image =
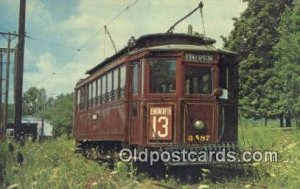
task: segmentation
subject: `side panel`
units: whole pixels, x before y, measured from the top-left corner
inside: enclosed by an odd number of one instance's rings
[[[104,107],[105,108],[91,110],[87,113],[79,116],[76,122],[76,140],[82,140],[86,139],[94,141],[99,141],[103,140],[112,141],[125,141],[125,137],[126,133],[125,131],[127,120],[127,109],[128,107],[127,102],[120,102],[120,103]]]
[[[229,142],[235,142],[239,139],[237,139],[238,133],[238,116],[237,107],[233,105],[227,104],[222,105],[224,106],[220,105],[219,110],[219,123],[218,134],[220,137],[220,141]]]
[[[140,101],[135,100],[130,102],[131,104],[129,116],[130,118],[130,144],[140,144],[142,135],[141,136],[142,127],[140,124],[140,112],[141,110]]]

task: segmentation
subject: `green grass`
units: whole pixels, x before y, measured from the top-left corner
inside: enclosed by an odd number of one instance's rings
[[[297,189],[300,188],[300,145],[299,141],[300,137],[300,129],[292,130],[273,130],[269,127],[258,126],[255,124],[248,123],[238,130],[240,130],[240,144],[242,149],[252,149],[262,151],[266,150],[269,151],[277,151],[279,156],[277,163],[269,163],[263,162],[254,164],[254,168],[257,170],[257,174],[255,176],[254,182],[260,183],[276,188],[293,188]]]
[[[25,147],[21,147],[17,144],[14,144],[15,149],[13,153],[8,152],[8,142],[0,144],[0,169],[5,181],[5,188],[10,185],[17,184],[17,188],[53,188],[160,188],[152,184],[153,180],[144,175],[133,175],[134,171],[130,171],[128,167],[122,163],[118,163],[114,171],[109,170],[105,165],[101,165],[97,162],[85,159],[81,154],[74,154],[74,141],[62,136],[62,138],[46,140],[44,143],[34,143],[26,142]],[[252,122],[246,122],[239,130],[239,142],[242,149],[261,150],[278,151],[279,155],[279,163],[270,163],[262,162],[253,164],[251,170],[255,170],[249,175],[237,175],[229,177],[225,174],[218,179],[214,179],[208,174],[201,182],[192,184],[182,183],[172,177],[159,180],[163,184],[174,186],[177,188],[197,188],[202,185],[206,185],[212,188],[242,188],[246,187],[255,188],[262,188],[267,185],[270,188],[293,188],[298,189],[300,186],[300,146],[299,142],[300,134],[300,130],[285,131],[277,130],[269,130],[273,127],[264,127]],[[22,166],[19,165],[16,158],[18,152],[21,152],[25,160]],[[0,187],[4,188],[4,183]]]
[[[6,159],[6,166],[4,172],[6,187],[10,185],[17,184],[19,188],[35,188],[39,189],[46,188],[116,188],[120,185],[124,184],[128,184],[131,186],[128,182],[128,177],[123,175],[125,171],[119,171],[118,168],[112,173],[105,165],[101,165],[94,161],[88,160],[80,154],[74,154],[74,141],[64,137],[53,140],[48,140],[43,143],[33,143],[27,142],[25,146],[21,148],[18,144],[14,144],[15,148],[16,148],[13,153],[9,153],[6,149],[8,145],[7,143],[1,144],[1,159]],[[16,156],[18,152],[22,153],[25,160],[21,167],[17,161]]]

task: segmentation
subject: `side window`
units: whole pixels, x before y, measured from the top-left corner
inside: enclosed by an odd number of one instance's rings
[[[97,93],[98,97],[97,95],[98,101],[98,105],[101,101],[102,89],[101,85],[102,83],[101,79],[103,78],[101,76],[98,80],[97,84],[99,85],[97,86],[98,92]]]
[[[220,69],[220,74],[219,79],[220,77],[219,84],[219,88],[220,86],[223,90],[223,95],[218,98],[223,99],[235,99],[237,94],[237,70],[238,70],[235,63],[235,58],[230,56],[225,56],[221,62],[219,69]]]
[[[107,76],[105,74],[102,78],[102,97],[105,102],[106,99],[107,94],[106,96],[107,93],[107,84],[106,80]]]
[[[139,64],[138,62],[133,64],[132,73],[132,95],[134,96],[138,94],[138,85],[139,81],[138,80],[139,74],[138,70],[139,72]]]
[[[118,94],[119,82],[119,68],[116,68],[113,72],[113,88],[114,98],[118,98]]]
[[[88,97],[89,95],[88,101],[89,99],[89,107],[91,107],[92,93],[92,83],[89,83],[88,87],[89,85],[89,92],[88,95],[89,93]]]
[[[97,89],[97,80],[93,81],[93,88],[92,86],[93,90],[93,95],[92,97],[93,99],[95,105],[96,103]]]
[[[225,65],[220,66],[220,77],[219,84],[220,82],[220,87],[224,89],[228,89],[229,79],[229,71],[228,64],[223,64]]]
[[[80,99],[81,97],[80,102],[80,108],[81,110],[85,109],[85,101],[86,99],[85,94],[86,96],[85,86],[84,86],[80,88],[80,94],[81,92]]]
[[[82,109],[80,107],[81,101],[81,93],[80,95],[81,91],[81,87],[80,89],[77,89],[77,109],[78,111]]]
[[[121,66],[120,69],[120,96],[123,97],[125,92],[126,78],[126,66],[124,65],[125,66]]]
[[[112,72],[109,72],[107,76],[107,86],[108,100],[112,99],[111,98],[112,86],[112,76],[113,78]]]

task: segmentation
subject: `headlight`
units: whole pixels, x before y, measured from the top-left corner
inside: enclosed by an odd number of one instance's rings
[[[201,120],[196,120],[194,123],[194,125],[195,129],[200,130],[204,129],[205,127],[205,123]]]

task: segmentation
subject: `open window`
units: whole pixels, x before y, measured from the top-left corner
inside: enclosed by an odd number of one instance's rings
[[[237,75],[238,70],[237,65],[235,61],[235,57],[231,56],[224,56],[222,59],[221,63],[219,65],[220,74],[219,77],[219,87],[222,88],[223,94],[223,95],[218,98],[228,100],[236,98],[237,88]]]

